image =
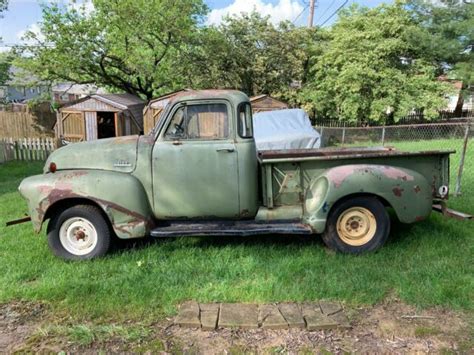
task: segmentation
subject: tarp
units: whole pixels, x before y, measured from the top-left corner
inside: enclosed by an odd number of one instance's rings
[[[301,109],[285,109],[280,110],[256,113],[253,116],[254,132],[254,136],[258,150],[275,150],[298,149],[320,148],[320,134],[313,128],[306,112]]]

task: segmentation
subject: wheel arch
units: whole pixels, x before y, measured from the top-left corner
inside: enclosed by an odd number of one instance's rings
[[[372,197],[377,199],[383,204],[385,208],[394,208],[391,204],[387,199],[380,195],[374,192],[358,192],[343,196],[338,199],[333,203],[328,212],[329,216],[333,210],[340,204],[348,200],[358,197]]]
[[[326,228],[326,222],[331,210],[342,201],[359,196],[374,196],[386,207],[391,207],[394,211],[398,220],[404,223],[410,223],[424,219],[430,214],[432,206],[432,193],[431,188],[425,177],[414,171],[407,169],[385,165],[343,165],[331,168],[314,178],[307,191],[305,197],[304,221],[310,225],[316,233],[322,233]]]
[[[90,199],[83,197],[74,197],[70,198],[67,198],[56,201],[52,204],[49,207],[46,211],[43,218],[43,223],[48,220],[49,220],[61,210],[63,210],[79,205],[88,205],[96,207],[100,210],[102,215],[105,219],[111,228],[113,227],[109,215],[106,213],[101,205],[92,199]]]

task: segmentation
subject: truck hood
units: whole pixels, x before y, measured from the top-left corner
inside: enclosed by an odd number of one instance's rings
[[[45,174],[49,169],[50,163],[53,162],[57,165],[57,170],[84,169],[93,169],[114,171],[127,172],[131,172],[135,169],[137,156],[137,148],[138,136],[129,136],[105,139],[76,143],[65,146],[53,152],[48,158],[44,168]]]

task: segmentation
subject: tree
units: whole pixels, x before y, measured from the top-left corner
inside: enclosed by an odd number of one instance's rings
[[[287,22],[283,22],[276,26],[271,23],[268,17],[263,17],[254,11],[249,14],[243,14],[238,17],[228,17],[217,27],[202,28],[192,44],[186,47],[182,53],[189,72],[188,79],[191,87],[222,87],[239,89],[250,95],[265,93],[276,93],[282,94],[288,90],[293,82],[303,81],[305,72],[305,63],[308,59],[308,53],[307,48],[311,42],[314,32],[304,28],[298,28]]]
[[[3,16],[3,12],[7,10],[8,6],[8,0],[0,0],[0,20]],[[2,41],[2,37],[0,35],[0,41]]]
[[[6,84],[6,83],[10,78],[10,70],[12,59],[12,55],[8,52],[2,52],[4,53],[0,53],[0,86]]]
[[[445,95],[449,90],[447,85],[436,80],[436,67],[425,58],[417,43],[413,41],[412,33],[417,29],[417,24],[400,2],[393,5],[384,5],[371,9],[353,6],[342,12],[338,21],[328,32],[329,41],[325,49],[313,58],[314,64],[311,69],[309,82],[301,94],[301,100],[305,102],[305,107],[324,117],[344,119],[350,121],[364,120],[369,121],[384,121],[390,116],[396,121],[414,109],[424,109],[425,117],[432,118],[437,117],[437,111],[446,105]]]
[[[15,50],[28,55],[16,64],[37,75],[41,80],[69,81],[75,83],[91,83],[119,91],[123,91],[149,99],[164,91],[172,90],[183,85],[182,77],[174,75],[179,48],[195,31],[207,9],[201,0],[182,0],[178,1],[166,0],[93,0],[93,11],[89,13],[74,7],[67,7],[54,3],[50,5],[43,5],[43,17],[40,26],[41,33],[28,32],[26,37],[36,43],[26,49],[19,48]]]
[[[469,4],[460,0],[443,0],[436,2],[431,2],[419,0],[410,0],[407,6],[411,11],[415,20],[420,25],[418,29],[414,34],[415,39],[420,45],[423,51],[437,64],[439,73],[451,73],[458,79],[463,80],[466,85],[474,84],[474,4]]]

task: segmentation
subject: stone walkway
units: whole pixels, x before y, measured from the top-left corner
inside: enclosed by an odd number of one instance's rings
[[[192,300],[181,305],[179,312],[174,322],[182,327],[199,328],[206,331],[214,330],[218,328],[232,328],[253,329],[257,328],[274,329],[300,328],[311,331],[316,330],[342,328],[350,328],[350,324],[340,303],[322,301],[314,303],[306,303],[298,304],[294,303],[264,304],[223,303],[199,304]]]

